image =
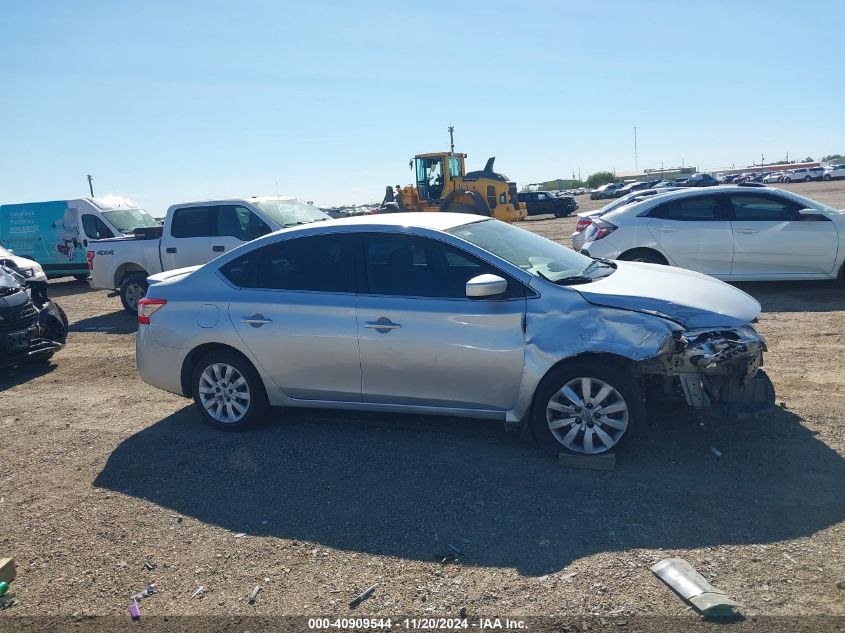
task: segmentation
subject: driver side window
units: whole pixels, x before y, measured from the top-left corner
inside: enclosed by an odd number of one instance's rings
[[[84,214],[82,217],[83,228],[86,236],[90,239],[105,239],[114,237],[113,233],[99,217],[89,214]]]

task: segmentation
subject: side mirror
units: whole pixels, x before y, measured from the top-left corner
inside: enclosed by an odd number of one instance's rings
[[[818,210],[810,208],[799,209],[799,216],[803,219],[819,219],[823,216]]]
[[[499,276],[490,274],[483,274],[470,279],[466,284],[466,296],[469,298],[486,298],[491,297],[505,293],[507,289],[507,281]]]

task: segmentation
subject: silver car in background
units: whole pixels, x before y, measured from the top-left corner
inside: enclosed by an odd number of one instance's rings
[[[265,419],[269,406],[334,408],[463,416],[529,424],[538,443],[551,450],[595,455],[619,447],[644,420],[646,398],[674,398],[714,415],[752,413],[772,405],[775,393],[760,366],[765,343],[750,325],[761,308],[749,295],[705,275],[663,266],[593,260],[528,231],[487,217],[448,213],[402,213],[333,220],[275,232],[236,249],[203,266],[151,275],[148,295],[138,303],[137,367],[144,382],[193,399],[203,418],[220,429],[237,430]]]

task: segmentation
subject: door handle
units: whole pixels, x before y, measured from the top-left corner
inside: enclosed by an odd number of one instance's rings
[[[733,232],[744,234],[754,234],[759,232],[759,230],[758,229],[746,228],[738,228],[733,230],[735,231]]]
[[[166,253],[171,254],[178,252],[176,251],[178,250],[174,247],[167,247],[166,249]]]
[[[401,328],[403,326],[401,324],[393,323],[389,318],[383,317],[376,321],[365,322],[365,327],[367,328],[381,330],[392,330]]]
[[[257,313],[247,317],[241,317],[240,322],[250,325],[255,328],[261,327],[262,325],[273,322],[272,320],[263,316],[263,315]]]
[[[211,249],[215,252],[224,252],[225,250],[225,246],[221,245],[213,245]]]
[[[677,228],[667,227],[657,227],[657,230],[661,232],[667,233],[679,231],[678,230]]]

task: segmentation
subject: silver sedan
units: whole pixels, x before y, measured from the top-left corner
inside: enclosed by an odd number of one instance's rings
[[[333,408],[462,416],[529,424],[538,443],[551,450],[597,455],[620,446],[644,420],[646,399],[676,396],[694,407],[720,413],[750,413],[771,405],[774,393],[760,366],[764,343],[751,326],[761,307],[752,297],[708,276],[663,266],[593,260],[521,228],[480,216],[443,213],[404,213],[333,220],[280,231],[244,245],[203,266],[152,275],[147,296],[139,302],[137,364],[142,379],[153,386],[194,399],[201,416],[220,429],[239,430],[266,419],[270,406]]]

